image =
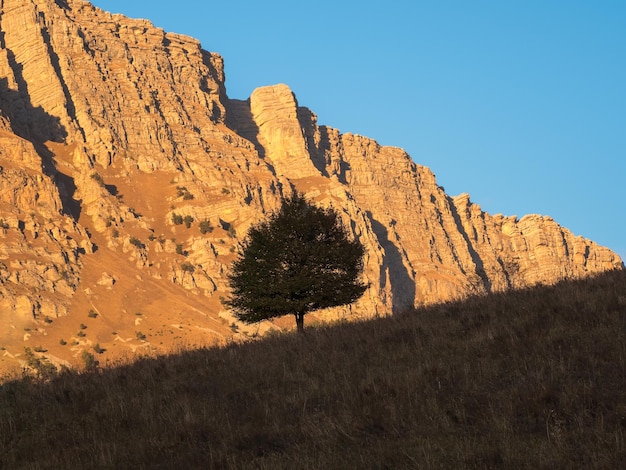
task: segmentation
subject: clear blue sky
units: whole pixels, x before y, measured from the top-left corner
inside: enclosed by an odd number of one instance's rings
[[[285,82],[295,93],[301,106],[310,107],[318,116],[319,123],[376,139],[381,144],[403,147],[417,163],[430,167],[450,196],[465,192],[487,212],[521,216],[530,213],[549,215],[574,232],[615,250],[626,260],[626,0],[409,0],[378,2],[319,0],[314,2],[237,0],[216,2],[201,0],[96,0],[91,3],[108,11],[149,19],[158,27],[198,38],[206,50],[220,53],[225,61],[227,94],[232,98],[246,99],[255,87]]]

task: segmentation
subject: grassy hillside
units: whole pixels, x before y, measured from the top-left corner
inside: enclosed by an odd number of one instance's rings
[[[351,468],[626,468],[626,272],[620,271],[587,280],[474,299],[419,310],[400,316],[355,324],[342,324],[309,329],[305,335],[278,335],[247,344],[187,352],[89,373],[66,372],[46,383],[32,379],[13,380],[0,386],[0,468],[197,468],[336,469]]]

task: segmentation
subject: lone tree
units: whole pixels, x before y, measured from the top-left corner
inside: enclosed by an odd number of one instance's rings
[[[280,209],[249,230],[243,244],[240,256],[233,264],[228,278],[231,289],[231,296],[223,302],[233,309],[239,320],[250,323],[291,314],[295,316],[298,332],[304,332],[304,314],[312,311],[352,303],[362,295],[367,287],[359,279],[363,266],[364,249],[360,242],[349,239],[336,212],[331,209],[323,209],[310,204],[300,193],[296,193],[284,201]]]

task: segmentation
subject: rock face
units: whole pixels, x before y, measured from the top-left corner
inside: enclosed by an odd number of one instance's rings
[[[251,224],[279,206],[281,197],[299,189],[318,204],[337,208],[352,233],[366,245],[365,276],[371,287],[361,300],[352,306],[318,314],[320,318],[384,315],[416,305],[583,276],[624,266],[616,254],[568,231],[548,217],[533,215],[518,218],[488,215],[465,194],[451,198],[437,185],[434,175],[399,148],[381,147],[374,140],[318,125],[314,113],[300,106],[285,84],[256,89],[247,101],[230,100],[226,94],[221,56],[204,51],[196,39],[159,30],[145,20],[134,20],[104,12],[81,0],[1,0],[0,5],[0,319],[0,345],[5,347],[2,361],[18,363],[22,347],[38,340],[52,350],[58,362],[71,361],[96,342],[109,345],[107,354],[145,348],[167,350],[176,343],[205,344],[292,323],[277,322],[252,328],[237,324],[218,300],[226,292],[224,275],[235,256],[237,242]],[[76,334],[88,314],[92,322],[86,335]]]

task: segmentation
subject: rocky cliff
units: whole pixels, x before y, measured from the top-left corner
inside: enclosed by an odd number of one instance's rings
[[[106,349],[103,356],[112,358],[142,349],[164,351],[181,344],[208,344],[291,324],[291,319],[250,327],[236,323],[218,300],[226,292],[224,275],[235,256],[237,243],[251,224],[279,206],[280,198],[297,188],[318,204],[336,207],[353,234],[366,245],[365,276],[371,287],[361,300],[350,307],[317,314],[317,318],[360,317],[386,314],[420,304],[583,276],[624,266],[616,254],[568,231],[548,217],[533,215],[520,218],[486,214],[466,194],[451,198],[436,182],[434,175],[399,148],[382,147],[373,140],[319,125],[312,111],[299,106],[294,95],[285,84],[257,89],[246,102],[227,98],[221,56],[204,51],[196,39],[159,30],[145,20],[134,20],[104,12],[81,0],[0,0],[0,348],[0,369],[24,360],[24,346],[39,349],[54,363],[76,363],[83,350]]]

